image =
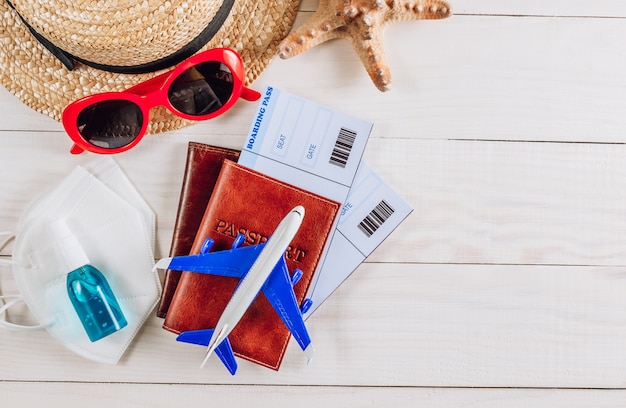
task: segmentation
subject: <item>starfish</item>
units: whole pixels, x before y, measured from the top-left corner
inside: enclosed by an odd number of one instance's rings
[[[279,56],[284,59],[292,57],[325,41],[336,38],[347,38],[351,40],[355,49],[373,82],[379,90],[386,91],[390,89],[391,78],[390,71],[385,58],[382,34],[383,27],[388,23],[409,20],[440,19],[448,17],[452,12],[447,2],[440,0],[320,0],[318,8],[310,19],[284,39],[279,46]]]

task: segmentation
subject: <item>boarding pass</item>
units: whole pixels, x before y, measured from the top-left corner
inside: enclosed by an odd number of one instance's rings
[[[269,176],[342,203],[343,207],[318,267],[308,296],[314,302],[306,317],[312,313],[400,223],[411,211],[411,207],[361,160],[372,128],[371,123],[272,87],[267,87],[262,95],[240,156],[239,163]]]

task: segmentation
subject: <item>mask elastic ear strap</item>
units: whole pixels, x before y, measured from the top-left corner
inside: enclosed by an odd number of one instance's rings
[[[2,300],[4,304],[0,308],[0,328],[11,330],[18,330],[22,331],[31,330],[39,330],[44,329],[48,327],[54,323],[54,320],[43,324],[35,325],[30,326],[17,324],[6,321],[6,311],[11,307],[18,303],[23,302],[22,298],[18,296],[0,296],[0,300]],[[5,303],[3,299],[12,298],[14,299]]]
[[[0,237],[6,237],[0,240],[0,251],[13,239],[15,238],[15,234],[11,232],[4,231],[0,231]],[[32,266],[22,264],[12,259],[6,259],[0,256],[0,266],[4,265],[7,266],[11,266],[16,265],[27,268],[29,268]],[[0,300],[2,297],[0,295]]]
[[[0,240],[0,250],[1,250],[7,245],[9,241],[15,237],[16,236],[12,233],[7,231],[0,231],[0,237],[7,237],[2,240]]]
[[[0,302],[3,304],[0,307],[0,327],[9,330],[39,330],[44,329],[51,325],[53,321],[42,324],[29,326],[12,323],[6,320],[6,311],[11,307],[18,303],[23,302],[23,299],[18,295],[7,295],[5,296],[0,296]],[[6,232],[0,232],[0,237],[4,236],[7,237],[0,241],[0,251],[4,248],[9,241],[15,237],[14,233]],[[0,258],[0,265],[8,265],[6,266],[14,265],[16,262],[10,259],[6,259]],[[4,299],[14,298],[12,300],[5,303]]]

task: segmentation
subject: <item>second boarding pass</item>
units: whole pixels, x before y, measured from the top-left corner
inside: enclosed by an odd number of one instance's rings
[[[314,303],[305,318],[318,308],[332,293],[412,211],[411,207],[367,165],[361,160],[373,125],[368,122],[273,87],[267,87],[262,95],[240,156],[239,163],[267,175],[344,204],[321,259],[308,295]]]

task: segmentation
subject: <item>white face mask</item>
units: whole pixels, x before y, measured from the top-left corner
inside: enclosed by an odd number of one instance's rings
[[[112,159],[102,158],[81,167],[77,167],[56,187],[28,206],[21,218],[16,231],[12,260],[5,262],[11,264],[20,292],[20,296],[4,296],[5,299],[15,297],[0,308],[0,317],[4,317],[6,309],[22,300],[41,324],[34,326],[21,326],[0,318],[0,327],[22,330],[44,328],[55,338],[70,350],[93,361],[115,364],[119,359],[155,306],[161,289],[158,277],[154,269],[155,215]],[[54,223],[62,222],[76,247],[69,252],[79,252],[88,259],[89,264],[101,272],[116,301],[124,316],[126,325],[96,341],[91,341],[81,319],[69,296],[68,275],[76,265],[72,265],[65,255],[60,255],[59,238],[54,232]],[[81,287],[73,287],[80,297]]]

